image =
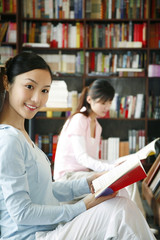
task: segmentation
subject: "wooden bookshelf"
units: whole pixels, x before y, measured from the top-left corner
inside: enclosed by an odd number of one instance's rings
[[[54,108],[48,107],[44,107],[42,108],[41,108],[40,112],[45,112],[49,111],[56,112],[65,112],[70,111],[73,109],[69,107],[67,108]]]
[[[154,220],[157,225],[160,226],[160,197],[158,197],[156,198],[151,189],[150,186],[151,183],[154,178],[154,177],[159,170],[160,172],[160,155],[159,155],[151,167],[148,173],[146,178],[143,180],[142,185],[142,197],[147,200],[148,205],[152,208],[154,215]]]
[[[99,120],[103,128],[102,134],[104,138],[113,137],[120,137],[121,140],[126,141],[128,138],[128,131],[131,129],[145,129],[145,142],[147,143],[160,135],[160,128],[159,130],[160,118],[156,119],[154,115],[148,116],[148,108],[150,101],[150,96],[160,96],[159,77],[148,77],[148,65],[155,62],[158,57],[160,49],[157,45],[153,46],[152,35],[152,30],[156,24],[160,23],[160,18],[155,14],[157,10],[153,9],[152,0],[148,0],[140,1],[140,9],[138,4],[139,0],[133,1],[124,1],[124,7],[123,12],[119,8],[120,15],[116,15],[115,7],[116,9],[115,1],[113,0],[112,12],[106,9],[104,13],[105,5],[100,3],[107,3],[110,1],[97,1],[96,13],[93,13],[94,6],[88,4],[89,0],[84,0],[81,6],[81,0],[79,1],[81,8],[81,15],[67,16],[63,17],[54,15],[48,18],[42,14],[38,16],[31,13],[33,10],[32,1],[25,1],[28,5],[24,7],[24,0],[17,0],[17,11],[14,13],[6,13],[0,12],[0,22],[13,21],[17,23],[17,43],[7,43],[4,41],[0,43],[1,46],[12,46],[17,53],[24,51],[33,51],[41,55],[46,54],[55,58],[55,55],[66,55],[69,59],[72,54],[79,57],[82,55],[81,72],[68,73],[64,71],[53,71],[55,80],[65,80],[67,84],[69,91],[76,90],[80,93],[85,85],[87,86],[98,78],[104,78],[110,82],[120,96],[136,95],[138,93],[143,93],[145,97],[145,107],[144,116],[138,119],[131,118],[131,119],[122,118],[102,119]],[[51,47],[41,47],[23,46],[23,43],[27,42],[24,37],[24,33],[29,35],[29,27],[33,25],[39,26],[51,23],[55,28],[59,23],[66,27],[67,25],[76,26],[78,22],[83,28],[83,38],[80,38],[81,44],[78,46],[56,46],[52,41]],[[142,61],[143,65],[138,67],[136,73],[136,68],[131,72],[132,68],[126,69],[120,65],[121,75],[118,71],[114,72],[111,66],[107,74],[102,71],[95,71],[91,63],[90,56],[95,54],[96,58],[103,56],[110,55],[113,61],[116,53],[118,57],[130,54],[138,53]],[[106,39],[102,30],[105,27],[111,28],[115,32],[120,28],[124,33],[132,24],[132,28],[145,27],[146,35],[145,42],[141,41],[143,46],[133,48],[131,43],[136,43],[136,38],[131,41],[128,39],[126,44],[119,47],[114,41],[115,37],[112,36],[112,40],[109,45],[101,40]],[[37,120],[36,125],[38,129],[44,129],[44,134],[48,124],[48,133],[51,128],[47,120],[41,121]],[[56,125],[54,118],[51,131],[56,133],[57,129],[54,125]],[[104,10],[102,16],[98,9]],[[134,74],[132,75],[126,75],[126,72]],[[27,24],[26,33],[24,32],[25,26]],[[97,43],[96,36],[100,36]],[[89,31],[92,31],[93,37],[92,36]],[[32,9],[29,13],[28,9]],[[99,32],[96,34],[97,28]]]

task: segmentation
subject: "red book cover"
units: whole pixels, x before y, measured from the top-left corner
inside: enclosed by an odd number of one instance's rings
[[[112,184],[111,183],[110,187],[113,191],[114,192],[119,190],[127,186],[139,181],[143,179],[147,176],[145,172],[141,167],[142,166],[139,166],[137,167],[126,174]]]
[[[68,48],[68,23],[66,23],[65,26],[64,41],[64,47],[67,48]]]
[[[93,181],[92,183],[95,190],[95,197],[98,197],[108,195],[125,187],[139,181],[143,179],[147,176],[141,162],[136,154],[130,154],[133,159],[129,159],[125,161],[125,155],[123,158],[123,162],[116,167],[102,175],[98,178]]]
[[[62,48],[66,47],[65,46],[65,23],[62,23]]]
[[[142,24],[138,24],[138,41],[139,41],[143,43],[143,25]]]
[[[146,37],[147,39],[146,33],[147,23],[143,23],[142,34],[142,46],[145,47],[147,46],[147,44]]]
[[[53,139],[52,152],[52,162],[54,162],[55,158],[56,151],[58,140],[58,135],[53,135]]]
[[[109,33],[108,31],[109,39],[109,47],[108,45],[109,49],[112,45],[112,33],[111,35],[112,31],[112,25],[114,24],[109,24]]]
[[[138,37],[137,34],[138,36],[138,24],[134,24],[134,31],[133,38],[134,42],[137,41]]]
[[[83,23],[80,23],[80,48],[83,48],[83,44],[84,34]]]
[[[95,71],[95,52],[90,52],[90,72]]]
[[[35,18],[35,0],[32,0],[32,8],[33,14],[33,18]]]
[[[151,9],[151,18],[154,19],[156,18],[156,14],[154,13],[156,13],[155,8],[156,10],[156,0],[152,0]]]
[[[13,0],[13,13],[16,13],[17,8],[17,4],[16,0]]]

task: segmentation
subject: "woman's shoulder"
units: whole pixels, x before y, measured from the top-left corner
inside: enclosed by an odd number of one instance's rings
[[[88,118],[88,117],[81,113],[75,113],[77,114],[73,115],[71,119],[78,120],[82,120],[86,121]]]
[[[76,114],[72,116],[72,117],[68,119],[65,125],[64,129],[68,129],[70,131],[75,131],[75,129],[80,128],[85,128],[88,124],[87,118],[88,119],[85,115],[84,115],[80,113],[76,113]]]
[[[21,134],[19,130],[10,125],[4,124],[0,124],[0,138],[2,141],[6,141],[5,140],[9,141],[9,140],[14,142],[17,139],[21,141],[22,141],[21,136]]]
[[[18,134],[18,129],[17,129],[14,127],[10,125],[4,124],[0,124],[0,132],[5,133],[9,134],[8,133],[14,134]]]

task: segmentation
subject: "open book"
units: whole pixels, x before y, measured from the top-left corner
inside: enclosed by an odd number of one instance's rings
[[[119,163],[121,163],[111,170],[105,173],[96,179],[92,181],[93,186],[95,191],[95,197],[99,197],[104,195],[108,195],[125,187],[129,185],[139,181],[143,179],[147,176],[142,164],[140,160],[147,158],[148,156],[156,153],[155,144],[155,142],[160,139],[158,138],[153,141],[135,153],[120,158],[115,162]]]

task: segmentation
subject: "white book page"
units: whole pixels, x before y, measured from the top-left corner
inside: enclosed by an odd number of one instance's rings
[[[140,162],[138,157],[134,154],[132,154],[132,159],[133,160],[129,159],[126,161],[117,166],[113,169],[107,172],[101,176],[94,180],[92,181],[95,192],[97,192],[99,189],[110,186],[110,185],[126,173],[133,169],[139,165],[143,166],[142,165],[141,162]]]

